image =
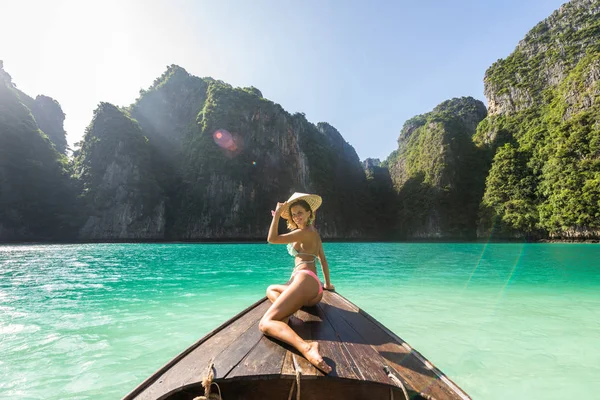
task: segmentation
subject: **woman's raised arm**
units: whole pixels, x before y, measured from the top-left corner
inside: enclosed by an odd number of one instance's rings
[[[280,217],[281,217],[282,208],[281,206],[285,203],[277,203],[276,209],[273,213],[273,218],[269,230],[267,240],[269,243],[276,244],[282,244],[291,243],[303,240],[306,236],[306,232],[300,229],[287,233],[279,235],[278,230],[278,226]]]

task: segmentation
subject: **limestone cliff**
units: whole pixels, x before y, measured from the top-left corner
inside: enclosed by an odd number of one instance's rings
[[[585,55],[588,49],[598,49],[599,43],[598,36],[600,5],[599,0],[572,0],[562,6],[550,16],[536,25],[518,44],[514,52],[505,59],[498,60],[486,72],[484,80],[485,84],[484,92],[488,102],[488,111],[490,116],[515,113],[542,104],[544,100],[544,89],[558,86]]]
[[[64,155],[67,149],[63,124],[65,117],[57,101],[43,95],[34,99],[17,89],[0,63],[0,240],[67,240],[75,237],[85,240],[200,240],[265,239],[275,201],[284,201],[294,191],[320,193],[325,201],[317,216],[317,226],[325,238],[355,239],[458,239],[485,238],[600,238],[600,0],[571,0],[533,28],[506,59],[497,61],[485,72],[485,94],[490,108],[471,98],[448,99],[430,112],[406,121],[398,139],[398,147],[383,163],[368,159],[362,165],[351,145],[328,123],[311,124],[302,113],[290,114],[253,87],[237,88],[215,79],[196,77],[173,64],[126,109],[101,102],[72,163]]]
[[[59,103],[50,97],[43,95],[39,95],[34,99],[25,93],[15,87],[14,91],[17,95],[21,103],[27,107],[31,113],[38,127],[49,139],[59,153],[66,154],[67,146],[66,133],[64,129],[64,125],[65,115]]]
[[[371,200],[369,196],[366,175],[355,149],[350,145],[334,127],[327,123],[322,122],[317,124],[317,131],[323,136],[314,138],[313,143],[308,143],[304,149],[311,166],[311,179],[315,184],[317,189],[328,201],[321,212],[323,224],[323,230],[328,236],[347,238],[354,238],[377,237],[377,232],[373,223],[373,215],[364,211],[372,208]]]
[[[484,153],[476,149],[472,139],[478,123],[486,117],[486,109],[482,102],[469,97],[446,100],[429,113],[412,118],[405,123],[398,140],[398,149],[391,154],[384,164],[389,170],[394,187],[398,194],[397,205],[397,232],[400,237],[406,239],[450,238],[459,239],[475,237],[476,215],[482,192],[486,169]]]
[[[100,107],[77,155],[78,176],[86,183],[84,191],[92,214],[82,230],[82,237],[89,239],[159,238],[177,240],[220,239],[263,239],[266,235],[271,217],[270,212],[278,201],[285,201],[294,191],[320,193],[325,200],[317,215],[317,225],[324,237],[366,237],[377,233],[368,216],[360,211],[369,203],[365,174],[355,151],[331,125],[324,123],[312,124],[300,113],[290,115],[281,106],[262,97],[262,93],[256,88],[236,88],[217,80],[192,76],[180,67],[173,65],[146,90],[141,90],[139,99],[127,109],[134,121],[113,107],[105,104]],[[143,210],[133,209],[144,189],[149,203]],[[140,165],[140,158],[131,158],[131,152],[141,152],[144,160],[151,160],[152,167]],[[150,182],[140,182],[138,169]],[[123,144],[119,141],[135,141],[135,146]],[[148,138],[144,144],[139,140],[141,136]]]
[[[191,133],[197,129],[196,120],[197,115],[202,109],[206,100],[208,84],[205,80],[188,74],[183,68],[172,64],[160,77],[156,79],[149,89],[140,91],[140,97],[129,108],[131,116],[137,120],[145,135],[152,142],[152,146],[168,159],[173,161],[179,158],[182,147]]]
[[[68,174],[66,157],[58,153],[49,138],[40,129],[26,104],[31,98],[16,88],[9,74],[4,71],[2,62],[0,60],[0,241],[35,240],[67,240],[73,238],[75,219],[71,213],[76,209],[75,202],[76,195]]]
[[[66,133],[64,129],[64,125],[65,115],[59,103],[50,97],[42,95],[37,95],[32,105],[31,111],[39,127],[49,138],[54,145],[57,151],[62,154],[66,154],[67,146]]]
[[[76,176],[81,183],[85,220],[80,232],[80,239],[88,240],[162,239],[164,235],[165,219],[165,200],[161,189],[157,183],[152,165],[151,150],[146,137],[144,137],[137,122],[129,117],[126,112],[108,103],[101,103],[95,111],[92,122],[86,131],[81,148],[76,154],[75,165]]]
[[[388,169],[384,167],[379,159],[366,158],[362,163],[367,179],[367,187],[370,207],[368,213],[372,227],[378,233],[372,236],[382,240],[393,240],[398,238],[397,213],[399,203],[397,194],[394,189],[392,180]]]
[[[598,190],[600,179],[600,129],[599,87],[600,37],[600,0],[573,0],[560,8],[530,31],[507,59],[498,61],[485,74],[485,92],[489,105],[489,115],[478,127],[476,141],[481,148],[487,150],[493,159],[480,211],[482,217],[479,229],[481,236],[544,238],[598,238],[600,230],[600,206]]]

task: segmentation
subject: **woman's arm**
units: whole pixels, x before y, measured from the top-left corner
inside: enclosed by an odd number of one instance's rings
[[[276,208],[274,212],[272,211],[273,218],[269,229],[267,240],[270,243],[275,243],[274,240],[279,236],[278,233],[278,225],[282,210],[281,205],[283,204],[278,202]]]
[[[329,271],[328,264],[327,260],[325,256],[321,239],[319,238],[320,248],[318,256],[321,266],[323,274],[325,281],[324,289],[331,290],[335,290],[335,287],[331,284]]]

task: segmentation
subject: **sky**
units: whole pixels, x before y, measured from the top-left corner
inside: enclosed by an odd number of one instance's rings
[[[279,104],[290,113],[303,112],[311,123],[327,122],[335,127],[363,160],[369,157],[384,160],[397,146],[397,139],[404,122],[416,115],[431,111],[438,104],[453,97],[471,96],[486,103],[483,80],[486,69],[499,59],[507,57],[529,30],[563,4],[566,0],[409,0],[363,0],[255,0],[251,1],[149,0],[0,0],[0,58],[19,89],[33,97],[42,93],[57,100],[66,114],[65,125],[69,146],[80,141],[98,103],[104,101],[126,107],[172,64],[177,64],[193,75],[218,79],[239,87],[256,86],[264,97]]]

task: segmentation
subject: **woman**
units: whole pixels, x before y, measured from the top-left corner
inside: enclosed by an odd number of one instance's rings
[[[295,258],[295,267],[290,281],[285,285],[270,285],[267,290],[267,296],[273,303],[261,320],[259,327],[264,334],[280,340],[293,346],[310,362],[325,373],[330,373],[331,367],[324,362],[319,352],[319,347],[317,342],[308,343],[298,336],[287,323],[289,317],[303,306],[314,306],[322,299],[323,288],[316,274],[316,258],[320,261],[325,281],[324,289],[335,290],[330,281],[328,265],[323,250],[322,242],[318,233],[314,226],[315,212],[323,201],[320,196],[301,193],[295,193],[284,203],[278,203],[274,212],[267,239],[269,243],[288,244],[288,252]],[[292,232],[278,235],[278,226],[280,217],[286,218],[288,227]]]

